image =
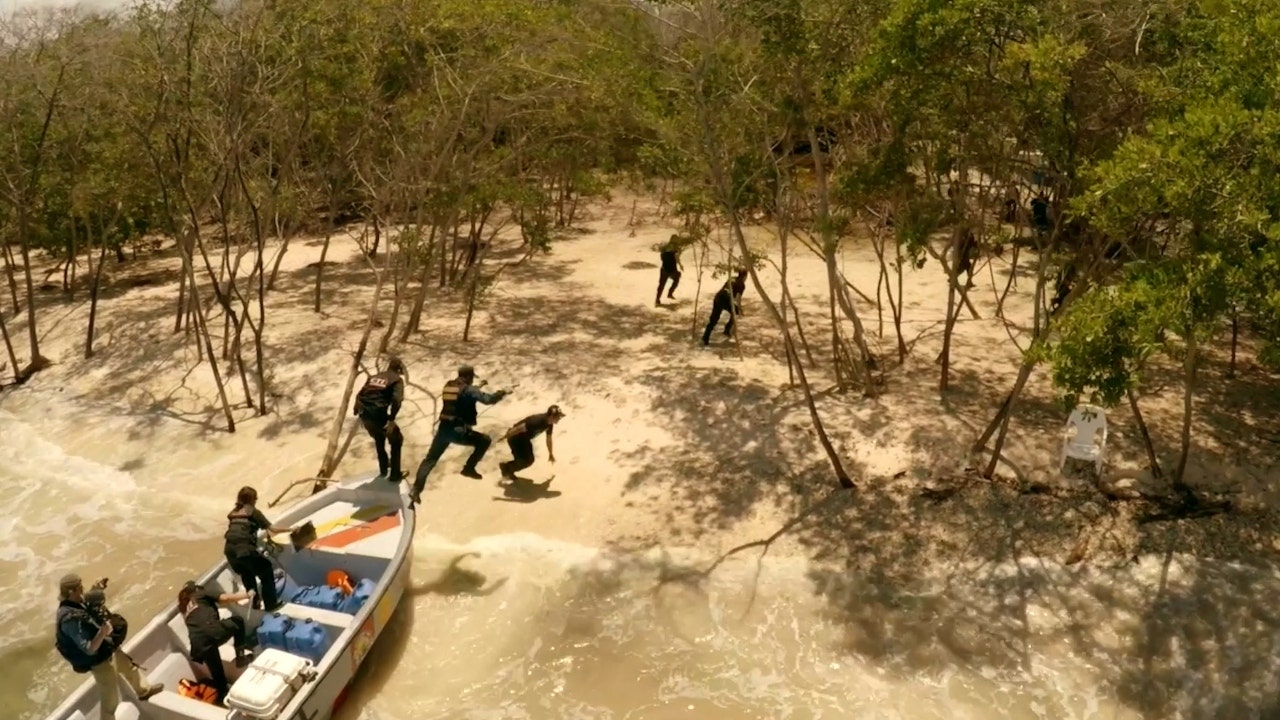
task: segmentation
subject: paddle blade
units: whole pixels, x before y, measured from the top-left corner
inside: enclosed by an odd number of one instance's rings
[[[315,541],[317,537],[315,526],[310,520],[289,534],[294,550],[297,551],[305,548]]]

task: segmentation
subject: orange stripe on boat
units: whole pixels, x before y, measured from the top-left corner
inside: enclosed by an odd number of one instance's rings
[[[399,514],[394,512],[375,520],[335,533],[328,535],[313,542],[309,547],[314,548],[320,547],[341,548],[401,525]]]

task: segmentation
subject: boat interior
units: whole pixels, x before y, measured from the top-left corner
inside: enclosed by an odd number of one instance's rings
[[[323,655],[315,665],[321,673],[338,659],[393,578],[388,571],[412,539],[412,520],[399,491],[384,481],[376,479],[337,487],[311,497],[280,513],[266,513],[276,525],[296,526],[309,521],[315,528],[315,540],[301,549],[295,549],[287,536],[272,538],[282,547],[273,560],[293,586],[325,586],[328,572],[343,569],[355,583],[368,578],[377,584],[371,599],[354,614],[287,602],[275,612],[297,621],[310,619],[325,630]],[[164,684],[164,690],[142,703],[125,683],[119,680],[121,703],[116,713],[117,720],[226,720],[229,709],[178,694],[180,680],[207,680],[208,668],[192,660],[185,618],[176,611],[177,588],[173,588],[174,599],[162,613],[125,643],[126,652],[141,666],[145,681]],[[89,680],[54,718],[69,720],[109,720],[100,716],[96,692]],[[244,591],[239,579],[224,562],[204,577],[195,580],[214,593],[236,593]],[[245,619],[247,630],[257,652],[264,647],[256,633],[265,613],[250,608],[247,600],[220,608],[223,617],[237,615]],[[220,649],[228,682],[233,684],[244,670],[236,665],[233,644],[227,641]]]

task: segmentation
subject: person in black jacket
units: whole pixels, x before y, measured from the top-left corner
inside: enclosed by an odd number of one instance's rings
[[[220,594],[211,593],[192,581],[188,581],[180,591],[178,597],[178,610],[183,615],[191,648],[191,660],[204,664],[209,671],[213,686],[217,692],[217,701],[220,705],[227,695],[229,687],[219,648],[228,641],[233,641],[237,660],[247,655],[252,646],[244,619],[235,615],[223,619],[219,613],[219,606],[253,598],[254,593]]]
[[[401,452],[403,437],[395,421],[403,401],[406,371],[404,364],[399,358],[391,357],[386,370],[370,377],[357,394],[353,409],[354,414],[359,417],[364,427],[374,441],[379,465],[379,475],[394,483],[402,479],[401,464]],[[390,453],[388,457],[387,446],[390,442]]]
[[[731,336],[734,326],[734,317],[741,315],[741,300],[745,291],[746,279],[748,275],[748,270],[739,270],[735,278],[726,282],[714,297],[710,319],[705,329],[702,341],[703,346],[708,346],[712,331],[718,324],[723,313],[727,312],[731,315],[724,329],[724,336]]]
[[[483,479],[476,467],[487,451],[492,439],[486,434],[473,430],[478,418],[476,403],[491,405],[501,401],[508,393],[507,389],[487,394],[474,384],[475,372],[471,366],[465,365],[460,367],[456,378],[445,383],[441,396],[442,402],[437,430],[427,454],[417,469],[411,496],[413,503],[419,503],[427,478],[445,451],[453,444],[469,445],[473,449],[460,474],[475,479]]]
[[[258,498],[255,488],[245,486],[238,493],[235,508],[227,515],[228,529],[225,534],[224,554],[232,570],[238,574],[246,590],[254,593],[252,608],[263,608],[268,612],[276,610],[280,604],[277,598],[272,562],[257,548],[258,533],[264,529],[272,533],[291,533],[295,528],[274,526],[255,506]]]
[[[552,405],[543,413],[528,416],[508,430],[502,439],[507,441],[514,458],[499,465],[504,478],[516,480],[515,473],[531,466],[535,460],[532,442],[539,434],[546,433],[546,444],[549,460],[555,464],[553,445],[553,428],[565,415],[558,405]]]
[[[668,280],[672,283],[667,294],[668,299],[674,299],[674,293],[680,281],[682,275],[679,257],[682,247],[682,242],[679,235],[672,235],[668,242],[662,246],[659,252],[661,264],[659,282],[656,295],[655,306],[661,306],[662,294]]]
[[[99,692],[100,702],[100,717],[112,719],[120,701],[117,677],[123,679],[141,700],[147,700],[164,689],[162,684],[148,684],[144,682],[136,666],[113,638],[114,629],[108,618],[96,616],[86,603],[84,586],[79,575],[72,573],[61,578],[59,586],[59,601],[55,624],[55,648],[77,674],[91,673]],[[106,578],[94,585],[95,589],[105,589]]]

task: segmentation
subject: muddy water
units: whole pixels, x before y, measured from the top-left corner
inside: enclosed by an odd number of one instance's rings
[[[1109,569],[1073,569],[1027,562],[949,573],[926,571],[913,588],[885,588],[854,574],[825,572],[797,558],[730,561],[705,582],[658,581],[700,561],[692,552],[617,554],[530,534],[487,536],[460,543],[420,530],[411,595],[394,615],[391,630],[376,644],[341,716],[345,720],[507,719],[748,720],[995,718],[1276,718],[1280,688],[1280,624],[1267,599],[1280,596],[1280,579],[1270,572],[1169,556]],[[189,513],[190,495],[78,457],[0,410],[0,495],[8,512],[0,520],[0,608],[6,621],[0,628],[0,704],[5,718],[37,719],[53,708],[79,679],[61,667],[51,645],[52,586],[60,573],[107,563],[120,571],[112,579],[114,604],[139,624],[171,598],[178,585],[213,559],[209,544],[222,527],[206,513]]]

